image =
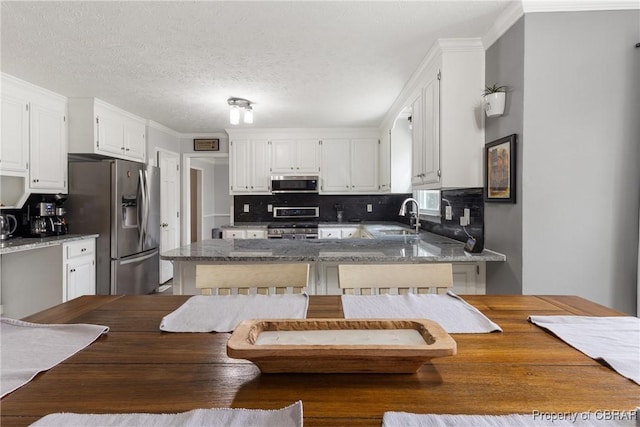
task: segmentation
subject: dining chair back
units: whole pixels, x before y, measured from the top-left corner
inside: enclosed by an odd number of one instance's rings
[[[204,264],[196,266],[196,288],[200,289],[202,295],[214,295],[214,290],[217,290],[217,295],[232,295],[234,288],[238,294],[251,294],[253,288],[257,294],[266,294],[273,293],[277,294],[294,293],[302,293],[308,283],[309,273],[309,264],[301,263],[260,263],[258,264],[224,264],[216,265]]]
[[[355,295],[358,290],[360,295],[388,294],[406,294],[410,292],[421,294],[432,293],[444,294],[453,285],[452,263],[432,263],[430,264],[339,264],[338,269],[339,286],[345,295]]]

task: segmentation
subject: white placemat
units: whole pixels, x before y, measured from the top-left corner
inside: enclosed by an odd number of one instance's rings
[[[530,316],[528,320],[537,325],[548,330],[573,347],[592,358],[603,360],[616,371],[620,374],[640,384],[640,318],[628,316],[612,317],[571,316]]]
[[[604,426],[611,427],[637,427],[636,420],[640,418],[640,412],[637,408],[629,411],[607,411],[577,412],[541,412],[535,411],[530,414],[515,414],[498,416],[486,415],[453,415],[417,414],[402,412],[384,412],[382,427],[600,427]]]
[[[58,413],[48,415],[30,425],[40,427],[83,427],[87,426],[114,427],[226,427],[234,426],[243,427],[303,427],[303,411],[302,402],[299,401],[289,406],[278,410],[260,410],[219,408],[211,409],[198,409],[176,414],[154,414],[144,413],[122,414],[90,414]]]
[[[438,323],[449,333],[487,333],[502,330],[498,325],[490,320],[474,307],[452,292],[440,295],[430,294],[382,295],[369,296],[365,295],[342,295],[342,302],[345,318],[424,318],[432,320]]]
[[[289,318],[302,319],[306,317],[308,305],[308,296],[304,294],[285,294],[283,295],[240,295],[218,296],[204,296],[200,295],[192,297],[177,309],[163,318],[160,325],[161,330],[167,332],[232,332],[241,321],[249,319],[276,319]]]
[[[89,345],[101,335],[110,329],[106,326],[83,324],[36,324],[8,318],[0,318],[0,392],[2,397],[27,383],[40,372],[50,369]]]

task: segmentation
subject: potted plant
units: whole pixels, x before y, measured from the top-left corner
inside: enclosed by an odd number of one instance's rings
[[[484,107],[487,117],[501,115],[504,113],[506,93],[506,86],[498,86],[496,83],[491,86],[486,86],[482,93],[484,98]]]

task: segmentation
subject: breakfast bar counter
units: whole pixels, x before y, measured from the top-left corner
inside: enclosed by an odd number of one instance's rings
[[[486,249],[479,253],[469,253],[465,251],[463,243],[433,233],[423,232],[417,235],[411,234],[409,229],[373,225],[365,228],[372,238],[338,239],[308,239],[304,240],[286,239],[214,239],[197,242],[161,253],[161,259],[172,261],[174,267],[173,294],[195,294],[194,278],[196,264],[275,262],[303,262],[310,263],[321,281],[323,266],[339,263],[428,263],[440,262],[454,263],[475,263],[484,265],[485,262],[502,262],[506,260],[505,255]],[[326,294],[327,285],[323,283],[315,287],[319,292],[314,292],[314,277],[312,277],[310,293]]]
[[[623,314],[578,297],[568,296],[518,296],[472,295],[462,297],[502,328],[503,332],[476,334],[451,334],[457,344],[457,355],[434,359],[412,374],[264,374],[250,361],[229,358],[225,352],[229,333],[168,333],[160,331],[159,326],[164,316],[181,306],[190,297],[170,295],[143,296],[84,296],[24,319],[40,323],[85,323],[109,326],[109,332],[83,350],[49,370],[39,374],[31,381],[3,398],[0,424],[4,427],[25,426],[48,414],[59,412],[94,413],[177,413],[199,408],[280,409],[299,400],[304,404],[304,426],[380,426],[384,411],[447,414],[511,414],[590,412],[595,415],[607,411],[631,411],[640,405],[640,386],[597,361],[590,358],[527,320],[530,315],[565,315],[618,316]],[[337,296],[310,296],[307,318],[343,318],[341,299]]]

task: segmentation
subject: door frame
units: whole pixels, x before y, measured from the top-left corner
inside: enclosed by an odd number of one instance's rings
[[[191,211],[190,188],[191,184],[190,179],[191,159],[205,158],[208,159],[217,159],[228,162],[229,160],[229,153],[209,153],[203,152],[201,153],[191,152],[189,153],[182,153],[182,199],[181,224],[182,228],[181,239],[181,245],[186,245],[190,244],[191,238],[191,223],[190,219],[191,215]]]

